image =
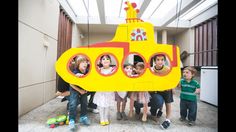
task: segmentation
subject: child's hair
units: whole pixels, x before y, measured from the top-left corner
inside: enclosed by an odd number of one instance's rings
[[[166,61],[166,56],[163,54],[156,54],[153,58],[154,61],[156,61],[156,58],[162,56],[164,57],[164,61]]]
[[[100,67],[103,67],[102,63],[100,62],[102,62],[102,58],[105,57],[107,57],[110,61],[111,64],[112,62],[111,57],[107,54],[103,55],[100,57],[100,59],[98,66]]]
[[[132,64],[128,63],[129,64],[124,64],[124,67],[122,68],[124,68],[128,66],[134,67]]]
[[[140,67],[142,69],[144,69],[144,63],[142,62],[138,62],[135,66],[135,68]]]
[[[185,67],[184,70],[188,70],[192,73],[193,77],[194,77],[197,72],[197,71],[194,67],[188,66],[189,67]]]
[[[81,62],[86,61],[88,62],[88,59],[86,57],[79,55],[76,57],[76,68],[78,68]]]

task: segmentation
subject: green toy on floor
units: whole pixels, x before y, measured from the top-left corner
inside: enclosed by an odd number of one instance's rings
[[[54,128],[59,125],[64,125],[66,122],[67,126],[69,121],[69,116],[64,115],[60,115],[58,116],[53,118],[49,118],[47,121],[47,123],[50,128]]]

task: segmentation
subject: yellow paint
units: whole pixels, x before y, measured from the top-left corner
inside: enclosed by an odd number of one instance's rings
[[[124,58],[124,49],[117,47],[107,47],[95,48],[91,47],[87,48],[83,47],[84,48],[72,48],[63,53],[56,63],[55,67],[58,74],[67,82],[73,84],[78,85],[85,89],[89,91],[161,91],[169,89],[175,88],[179,82],[181,76],[180,65],[180,54],[178,46],[176,51],[177,61],[177,66],[172,67],[171,71],[167,75],[163,76],[154,75],[150,70],[149,67],[146,67],[145,73],[141,76],[137,78],[130,78],[125,75],[122,70],[123,66],[122,62]],[[120,24],[117,28],[116,33],[114,37],[110,42],[129,42],[129,52],[133,52],[141,54],[144,58],[146,63],[149,63],[150,57],[154,54],[160,52],[167,54],[171,62],[173,59],[173,45],[165,44],[157,44],[154,39],[154,28],[151,23],[138,21],[139,22],[128,22],[125,24]],[[80,78],[75,76],[68,71],[67,65],[71,57],[81,53],[86,55],[90,58],[91,67],[90,71],[86,77]],[[103,76],[97,72],[96,67],[96,61],[97,57],[106,52],[114,54],[118,61],[118,68],[115,74],[108,76]],[[146,34],[147,40],[139,41],[131,41],[131,35],[132,31],[138,29],[136,28],[145,30]],[[133,17],[132,13],[128,12],[127,13]],[[130,10],[131,12],[134,10]]]

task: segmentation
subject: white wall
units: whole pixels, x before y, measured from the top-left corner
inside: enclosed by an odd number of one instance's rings
[[[72,29],[72,43],[71,47],[74,48],[72,47],[77,47],[83,45],[82,40],[80,36],[80,34],[83,34],[78,27],[77,24],[73,24]]]
[[[89,44],[91,44],[101,42],[111,41],[115,35],[115,33],[90,33],[89,36]],[[83,44],[83,45],[87,45],[88,43],[88,39],[87,34],[85,34],[85,38],[83,40],[82,38]]]
[[[158,34],[159,35],[157,30],[154,29],[154,37],[156,44],[157,42],[158,38]]]
[[[191,28],[181,33],[176,36],[176,43],[179,47],[180,49],[180,54],[184,51],[186,50],[188,53],[192,53],[194,52],[194,29],[191,29]],[[183,62],[182,61],[183,65],[184,66],[194,66],[194,55],[192,54]]]
[[[18,51],[19,51],[18,61],[19,77],[18,83],[19,91],[19,107],[18,112],[20,116],[41,105],[47,102],[55,97],[55,93],[56,89],[55,84],[56,74],[54,65],[56,61],[57,53],[58,28],[59,12],[59,5],[58,1],[54,0],[20,0],[18,6],[18,24],[19,28],[18,30],[19,44],[18,42],[19,47]],[[48,43],[48,47],[44,47],[44,42]]]

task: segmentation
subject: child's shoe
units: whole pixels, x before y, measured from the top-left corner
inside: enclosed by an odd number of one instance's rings
[[[105,126],[106,124],[103,120],[102,122],[101,120],[100,125]]]
[[[120,112],[117,112],[117,120],[121,120],[122,118],[122,116]]]
[[[152,116],[150,117],[153,121],[157,122],[158,121],[157,116],[150,115]]]
[[[99,110],[97,109],[92,109],[92,113],[97,114],[99,113]]]
[[[170,120],[167,119],[160,125],[162,129],[167,129],[170,125]]]
[[[90,121],[88,117],[87,116],[84,116],[80,117],[80,121],[79,119],[80,123],[81,123],[85,125],[90,125]]]
[[[72,131],[74,131],[76,127],[75,126],[75,122],[72,118],[69,122],[69,129]]]
[[[126,116],[125,112],[123,112],[121,113],[123,120],[128,120],[127,116]]]
[[[135,119],[138,120],[140,120],[141,116],[141,115],[136,113],[135,115]]]
[[[159,110],[157,114],[157,118],[160,118],[161,117],[163,112]]]
[[[182,117],[179,118],[179,119],[181,122],[186,121],[186,119]]]
[[[105,125],[109,125],[111,123],[109,121],[105,121]]]
[[[195,125],[195,121],[189,121],[188,125],[190,126],[194,126]]]

